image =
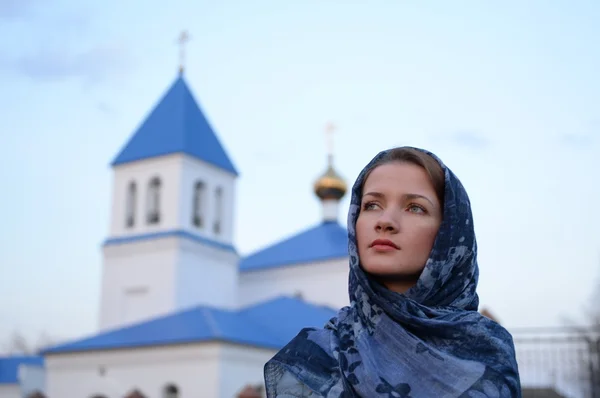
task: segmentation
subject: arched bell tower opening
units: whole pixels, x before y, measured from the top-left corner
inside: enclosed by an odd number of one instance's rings
[[[137,185],[135,181],[131,181],[128,186],[127,196],[126,213],[126,227],[130,228],[134,227],[136,220],[137,196]]]
[[[193,203],[192,220],[192,224],[197,228],[202,230],[205,226],[205,220],[206,216],[205,212],[206,202],[206,186],[204,182],[200,181],[196,181],[194,186]]]
[[[159,177],[153,177],[150,181],[148,185],[147,192],[147,224],[158,224],[160,221],[161,190],[161,181]]]

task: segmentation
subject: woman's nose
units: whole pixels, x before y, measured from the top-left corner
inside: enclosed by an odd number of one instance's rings
[[[393,218],[388,215],[384,214],[382,214],[377,221],[376,225],[375,227],[377,231],[396,232],[398,231],[398,227],[397,223]]]

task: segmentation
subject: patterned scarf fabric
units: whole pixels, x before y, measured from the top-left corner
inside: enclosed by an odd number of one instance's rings
[[[521,398],[521,388],[512,337],[502,326],[477,313],[479,301],[476,291],[478,279],[477,249],[469,198],[459,179],[432,153],[421,150],[438,161],[445,173],[445,191],[443,220],[428,260],[417,284],[404,294],[393,292],[370,279],[361,268],[358,254],[355,226],[361,206],[361,189],[366,171],[388,151],[381,152],[363,169],[353,187],[348,219],[350,268],[349,285],[350,306],[342,309],[323,329],[305,328],[264,366],[267,397],[316,397],[337,398],[364,397],[368,398],[385,397],[407,398],[470,397]]]

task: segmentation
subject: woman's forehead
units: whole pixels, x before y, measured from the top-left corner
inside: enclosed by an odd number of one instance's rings
[[[387,191],[418,190],[433,191],[434,188],[430,178],[425,170],[420,166],[408,163],[398,163],[394,162],[381,165],[373,169],[366,178],[363,185],[363,195],[369,190],[375,188]]]

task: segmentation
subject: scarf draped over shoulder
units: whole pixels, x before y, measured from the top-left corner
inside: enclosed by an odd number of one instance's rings
[[[304,328],[264,366],[266,391],[269,398],[300,397],[348,398],[352,397],[419,398],[451,397],[472,398],[521,398],[521,388],[512,337],[502,326],[478,313],[479,300],[476,290],[478,280],[477,247],[469,198],[461,182],[434,154],[421,150],[437,160],[445,174],[445,189],[443,219],[432,250],[417,284],[404,294],[393,292],[370,279],[360,266],[355,228],[361,204],[361,191],[366,172],[388,151],[380,152],[361,172],[352,189],[348,221],[349,255],[350,260],[349,281],[350,306],[341,309],[322,329]]]

